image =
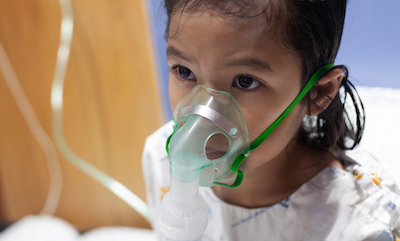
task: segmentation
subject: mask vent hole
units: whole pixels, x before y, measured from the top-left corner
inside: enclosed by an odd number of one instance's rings
[[[180,123],[179,121],[178,128],[179,129],[187,122],[185,121],[181,121]]]
[[[211,135],[207,141],[205,148],[206,157],[210,160],[214,160],[222,158],[228,152],[229,148],[229,142],[228,138],[224,135],[220,133],[215,134]]]

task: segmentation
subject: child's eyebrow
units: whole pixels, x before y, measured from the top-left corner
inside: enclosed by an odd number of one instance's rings
[[[240,66],[249,67],[260,70],[273,71],[268,63],[263,61],[258,58],[248,57],[250,58],[244,58],[235,60],[227,64],[227,66]],[[191,63],[194,63],[180,51],[174,47],[172,46],[168,46],[167,49],[167,56],[175,56],[179,58],[183,59]]]
[[[228,63],[228,66],[242,66],[249,67],[261,70],[273,71],[268,63],[263,61],[258,58],[254,58],[250,57],[249,58],[245,58],[232,61],[233,62]]]
[[[167,49],[167,56],[172,55],[178,57],[187,61],[191,63],[193,62],[188,58],[180,51],[174,47],[172,46],[168,46]]]

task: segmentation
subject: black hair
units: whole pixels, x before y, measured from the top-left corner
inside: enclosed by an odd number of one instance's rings
[[[169,25],[172,14],[185,11],[195,11],[202,7],[238,18],[250,18],[259,16],[263,14],[267,15],[267,23],[266,30],[276,29],[281,35],[284,45],[298,55],[302,62],[302,82],[304,86],[315,71],[322,66],[334,62],[341,42],[346,10],[347,0],[236,0],[164,0],[168,18],[166,37],[169,33]],[[316,149],[330,149],[336,147],[347,150],[352,149],[359,144],[364,131],[365,119],[364,107],[356,90],[348,79],[348,70],[343,64],[335,67],[344,70],[344,75],[339,92],[332,100],[330,105],[315,116],[310,116],[304,120],[299,135],[300,140],[305,143],[307,148]],[[308,94],[302,102],[309,107],[320,108],[317,104],[311,100]],[[349,96],[352,106],[351,110],[355,113],[355,117],[349,115],[348,110],[344,107]]]
[[[303,83],[305,83],[318,68],[326,64],[334,62],[340,46],[345,18],[347,2],[346,0],[310,1],[290,0],[286,0],[287,14],[285,32],[283,36],[285,44],[299,55],[302,61],[303,67]],[[365,122],[365,114],[362,102],[355,88],[348,79],[348,70],[344,65],[339,65],[334,68],[341,68],[344,72],[344,76],[341,84],[341,88],[328,107],[315,117],[309,117],[304,123],[299,136],[302,141],[306,144],[308,148],[319,148],[330,149],[336,146],[342,149],[352,149],[360,143],[363,134]],[[318,107],[308,96],[305,100],[309,108],[311,106]],[[344,108],[349,96],[352,106]],[[347,109],[354,111],[355,115],[353,119],[349,114]]]

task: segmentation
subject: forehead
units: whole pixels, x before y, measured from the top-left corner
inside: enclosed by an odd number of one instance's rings
[[[216,35],[233,35],[241,33],[242,37],[247,34],[248,37],[263,37],[263,33],[267,32],[265,28],[266,24],[266,19],[261,16],[253,18],[240,18],[229,15],[225,15],[209,10],[208,11],[184,12],[173,14],[171,17],[168,35],[168,40],[174,40],[181,39],[184,37],[189,37],[195,35],[200,35],[196,37],[204,36],[204,38],[209,38]],[[224,36],[218,36],[222,42]]]
[[[170,19],[170,26],[168,36],[168,45],[180,46],[183,50],[189,54],[191,52],[199,57],[202,55],[219,57],[215,55],[220,53],[220,57],[234,57],[241,54],[254,54],[259,56],[264,55],[270,55],[275,56],[283,54],[298,59],[296,53],[290,50],[283,44],[282,37],[282,31],[275,22],[273,26],[269,26],[270,22],[265,14],[260,14],[256,16],[247,18],[224,14],[213,10],[205,9],[201,10],[195,11],[179,11],[172,15]]]
[[[256,29],[261,32],[270,30],[269,25],[273,14],[270,12],[273,11],[272,6],[258,8],[249,6],[241,7],[239,3],[244,1],[242,0],[228,6],[221,6],[223,5],[213,6],[217,3],[212,4],[207,2],[200,6],[192,6],[190,5],[180,9],[175,9],[169,17],[168,36],[170,38],[179,31],[179,27],[185,23],[181,20],[187,20],[191,18],[196,18],[198,22],[201,19],[205,20],[208,18],[212,18],[212,25],[218,25],[226,29],[240,29],[249,28]],[[204,27],[210,27],[210,25],[204,26],[200,21],[196,28]],[[231,1],[228,1],[219,0],[224,4]]]
[[[169,41],[170,37],[175,37],[185,25],[185,21],[191,18],[195,18],[198,23],[191,26],[196,31],[200,31],[218,27],[225,30],[240,31],[244,34],[250,32],[258,38],[262,38],[269,39],[274,38],[275,42],[281,46],[283,51],[288,51],[292,54],[297,55],[297,52],[292,49],[285,39],[287,39],[286,27],[289,15],[286,1],[284,0],[201,0],[179,0],[169,7],[169,20],[166,35]],[[212,21],[207,22],[207,18],[212,18]],[[202,16],[205,18],[198,18]]]
[[[207,0],[172,0],[170,1],[166,1],[166,5],[169,19],[168,24],[168,30],[170,26],[170,22],[173,17],[177,17],[181,18],[183,14],[187,14],[191,15],[200,13],[207,13],[211,16],[217,15],[231,23],[241,26],[253,24],[264,28],[264,32],[273,28],[280,28],[285,24],[283,20],[287,19],[287,8],[284,0]]]

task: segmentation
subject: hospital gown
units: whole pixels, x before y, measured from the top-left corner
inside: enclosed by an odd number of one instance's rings
[[[399,189],[389,176],[371,156],[356,150],[348,152],[339,151],[337,154],[344,164],[346,171],[331,167],[327,167],[284,200],[272,206],[251,209],[229,204],[218,198],[210,187],[200,187],[200,193],[208,204],[208,225],[202,240],[224,241],[267,240],[292,241],[296,240],[309,241],[323,240],[342,241],[359,240],[400,241],[400,204]],[[164,195],[169,189],[169,162],[165,147],[166,140],[173,130],[172,120],[147,138],[142,159],[142,164],[146,187],[147,200],[152,210],[153,220],[157,220],[157,209]],[[156,224],[152,225],[157,230]]]

